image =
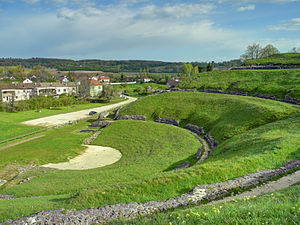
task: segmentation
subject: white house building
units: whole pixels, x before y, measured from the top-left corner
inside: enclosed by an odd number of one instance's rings
[[[21,82],[24,84],[29,84],[33,83],[30,79],[27,78]]]

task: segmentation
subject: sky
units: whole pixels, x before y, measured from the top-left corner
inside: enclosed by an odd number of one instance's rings
[[[294,47],[300,47],[300,0],[176,0],[172,1],[158,0],[153,1],[147,0],[0,0],[0,57],[25,58],[37,57],[79,59],[146,60],[156,60],[176,62],[224,61],[239,58],[249,44],[258,43],[262,46],[272,44],[282,52],[288,52]]]

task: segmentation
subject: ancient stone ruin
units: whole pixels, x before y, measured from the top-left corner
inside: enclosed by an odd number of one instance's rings
[[[155,120],[155,122],[167,124],[177,126],[179,126],[179,121],[174,119],[163,118],[159,118]]]
[[[137,120],[146,121],[146,117],[143,115],[122,115],[118,117],[117,120]]]

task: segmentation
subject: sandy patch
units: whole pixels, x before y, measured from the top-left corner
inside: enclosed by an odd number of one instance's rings
[[[97,146],[89,145],[85,145],[87,148],[84,153],[74,158],[69,160],[69,162],[57,163],[58,164],[49,163],[51,164],[42,165],[42,167],[46,167],[53,168],[61,170],[84,170],[102,167],[113,164],[114,163],[118,161],[119,161],[122,156],[122,155],[118,150],[108,147]]]
[[[21,123],[23,124],[31,126],[41,126],[50,127],[64,125],[69,123],[69,121],[78,121],[78,120],[90,117],[89,112],[91,111],[95,111],[99,113],[106,111],[109,111],[129,103],[136,101],[136,98],[130,97],[126,97],[128,98],[128,100],[121,102],[113,104],[95,108],[67,113],[50,116],[32,120],[23,122]]]

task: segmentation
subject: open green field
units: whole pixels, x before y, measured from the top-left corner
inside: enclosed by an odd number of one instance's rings
[[[255,198],[245,199],[241,199],[230,202],[213,205],[194,207],[187,209],[181,209],[171,210],[165,213],[161,213],[146,217],[128,221],[123,220],[115,221],[107,224],[123,224],[125,223],[129,225],[149,224],[170,224],[175,225],[188,224],[192,224],[196,225],[201,224],[208,224],[206,225],[215,224],[298,224],[299,220],[300,202],[299,200],[300,196],[300,184],[274,193],[268,194]]]
[[[300,65],[300,53],[281,53],[283,54],[278,54],[272,55],[268,57],[258,59],[254,59],[248,60],[243,64],[248,65],[254,65],[252,64],[261,65]]]
[[[128,95],[134,97],[142,97],[153,93],[148,93],[144,90],[149,86],[155,90],[163,90],[167,89],[167,87],[166,85],[162,85],[154,83],[137,83],[135,84],[128,84],[127,86],[125,85],[118,85],[121,91],[125,92]],[[145,93],[142,93],[143,92]]]
[[[18,196],[30,196],[24,199],[0,200],[0,221],[30,214],[41,210],[58,208],[75,209],[90,208],[113,204],[131,202],[143,202],[155,200],[165,200],[187,192],[200,184],[208,184],[224,181],[260,170],[277,168],[292,160],[300,158],[300,109],[290,105],[274,101],[256,98],[199,93],[188,93],[175,92],[152,96],[141,99],[123,108],[120,114],[145,115],[149,121],[118,121],[113,123],[102,132],[92,144],[117,148],[123,155],[120,161],[114,164],[100,168],[82,171],[37,170],[24,173],[24,177],[35,177],[29,182],[17,185],[13,181],[0,188],[0,194],[10,194]],[[87,126],[88,122],[84,120],[77,124],[46,131],[46,136],[39,139],[0,151],[0,173],[5,170],[9,170],[9,166],[14,165],[42,164],[50,162],[61,162],[77,155],[85,149],[81,145],[84,138],[90,135],[76,132]],[[202,126],[221,142],[213,154],[207,161],[185,169],[174,171],[175,167],[186,161],[192,161],[200,145],[196,138],[184,129],[164,124],[158,124],[151,121],[158,116],[179,119],[182,124],[192,123]],[[169,214],[161,214],[156,220],[164,223]],[[44,195],[38,198],[32,196]]]
[[[274,95],[279,98],[283,98],[286,94],[290,93],[290,96],[296,98],[300,99],[300,69],[296,70],[237,70],[215,71],[203,73],[198,74],[187,78],[181,82],[179,86],[182,88],[188,88],[200,90],[209,89],[213,89],[225,91],[243,91],[247,92],[252,95],[257,93],[268,94]]]
[[[280,119],[287,118],[299,113],[299,109],[295,107],[279,102],[249,97],[245,97],[225,95],[219,95],[203,93],[191,93],[173,92],[153,96],[140,99],[133,103],[125,107],[121,110],[121,114],[136,115],[145,115],[148,120],[154,120],[159,117],[178,119],[182,126],[191,123],[205,128],[206,132],[210,131],[215,138],[220,141],[267,123],[269,123]]]
[[[42,129],[40,127],[28,126],[19,124],[24,121],[36,119],[48,116],[71,112],[88,109],[99,107],[110,104],[117,103],[124,100],[118,99],[112,101],[109,103],[95,103],[75,105],[77,107],[73,109],[73,106],[62,107],[50,109],[42,109],[42,112],[39,113],[34,110],[19,112],[14,113],[0,112],[0,141],[1,141],[17,136],[29,133],[35,131]]]

